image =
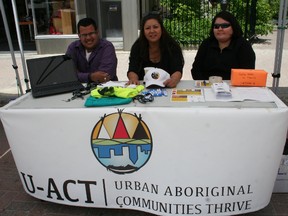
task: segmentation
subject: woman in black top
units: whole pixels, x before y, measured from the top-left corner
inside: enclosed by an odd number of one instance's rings
[[[163,22],[158,14],[148,14],[142,19],[141,26],[140,35],[133,45],[131,49],[129,60],[129,68],[127,74],[129,80],[127,84],[139,84],[139,80],[143,80],[145,67],[153,67],[160,68],[164,70],[170,74],[171,78],[167,80],[163,83],[167,87],[176,87],[180,80],[182,76],[182,72],[184,64],[184,60],[181,49],[179,45],[167,32],[163,25]]]
[[[210,33],[210,37],[204,40],[200,46],[197,53],[191,70],[192,76],[194,80],[208,80],[210,76],[221,76],[225,80],[230,80],[231,73],[231,69],[235,68],[244,69],[255,69],[255,54],[250,44],[243,37],[243,33],[241,28],[238,22],[234,16],[230,13],[226,11],[222,11],[217,14],[213,19],[211,28]]]

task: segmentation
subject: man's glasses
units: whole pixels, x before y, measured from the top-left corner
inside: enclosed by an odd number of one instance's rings
[[[214,29],[219,29],[221,27],[223,29],[225,29],[231,26],[232,25],[228,23],[216,24],[215,22],[214,27]]]
[[[79,36],[83,38],[87,38],[89,36],[90,37],[96,35],[96,33],[98,32],[94,31],[86,34],[79,34]]]

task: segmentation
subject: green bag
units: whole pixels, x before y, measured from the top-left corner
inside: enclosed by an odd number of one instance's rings
[[[92,96],[89,96],[86,100],[84,105],[86,106],[84,107],[97,107],[108,106],[119,105],[128,104],[132,102],[132,98],[128,98],[110,97],[96,98]]]
[[[135,87],[137,88],[129,88],[114,86],[116,87],[98,87],[95,89],[91,91],[91,96],[96,97],[94,98],[99,98],[115,96],[121,98],[132,98],[136,96],[143,90],[144,90],[144,86],[143,85],[139,85]]]

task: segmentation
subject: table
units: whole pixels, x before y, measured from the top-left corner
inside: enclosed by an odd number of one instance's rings
[[[132,209],[162,215],[231,215],[257,211],[269,204],[286,137],[288,110],[286,106],[271,92],[275,102],[224,102],[174,103],[170,102],[171,90],[168,90],[168,97],[155,98],[154,103],[146,104],[133,103],[115,107],[85,108],[81,99],[65,102],[72,94],[65,94],[35,99],[28,93],[0,109],[0,115],[15,161],[25,191],[32,196],[46,201],[75,206]],[[192,87],[192,82],[181,81],[177,88]]]

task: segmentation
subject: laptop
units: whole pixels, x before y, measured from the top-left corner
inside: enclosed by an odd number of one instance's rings
[[[31,59],[27,59],[26,62],[31,85],[32,95],[35,98],[63,93],[72,92],[76,90],[84,89],[84,87],[78,79],[77,74],[76,68],[71,58],[65,55],[56,55],[58,56],[53,56]]]

